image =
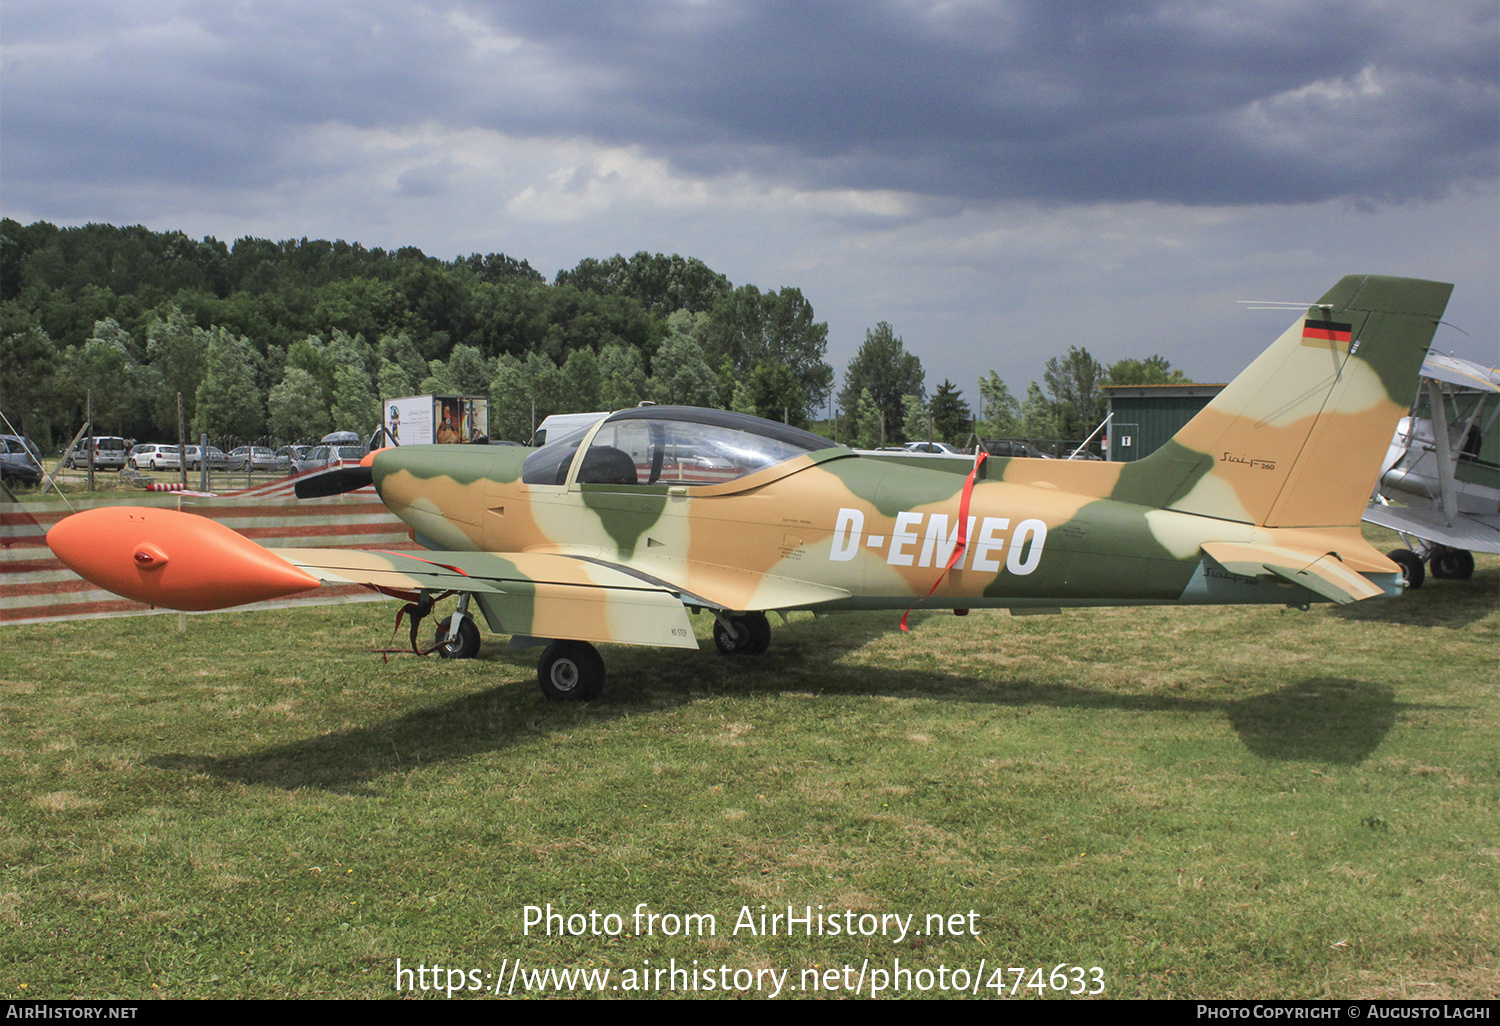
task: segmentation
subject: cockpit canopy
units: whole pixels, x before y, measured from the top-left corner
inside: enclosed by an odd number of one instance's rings
[[[578,484],[708,486],[729,482],[810,452],[836,448],[835,443],[810,432],[743,414],[695,407],[649,406],[622,410],[604,420],[595,433],[593,424],[549,443],[528,457],[522,470],[524,484],[566,485],[581,444],[588,438],[575,478]]]

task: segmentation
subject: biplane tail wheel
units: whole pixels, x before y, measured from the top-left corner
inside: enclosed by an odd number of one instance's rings
[[[771,639],[771,627],[764,612],[751,612],[744,614],[727,617],[733,633],[727,628],[722,620],[715,620],[713,635],[716,647],[722,655],[738,655],[743,654],[758,655],[768,651]]]
[[[1388,557],[1400,567],[1407,588],[1414,590],[1421,587],[1425,579],[1425,570],[1421,558],[1413,551],[1406,549],[1397,549],[1388,553]]]
[[[576,641],[554,641],[544,650],[539,663],[538,674],[541,691],[551,701],[587,701],[596,698],[604,688],[606,672],[602,658],[592,644]]]
[[[452,619],[451,615],[440,621],[437,627],[435,645],[440,656],[453,659],[470,659],[476,656],[480,646],[480,633],[472,619],[466,616],[460,624],[457,636],[450,641],[446,641]]]
[[[1429,562],[1431,574],[1435,579],[1454,580],[1466,580],[1472,577],[1474,570],[1474,558],[1470,551],[1440,545],[1433,551]]]

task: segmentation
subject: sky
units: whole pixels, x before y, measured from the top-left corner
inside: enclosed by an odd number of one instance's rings
[[[1345,274],[1371,272],[1438,279],[1456,284],[1436,349],[1500,363],[1500,7],[1491,0],[805,0],[431,1],[7,0],[0,10],[0,214],[24,222],[137,224],[199,236],[339,239],[445,257],[504,251],[551,276],[585,258],[646,250],[697,257],[738,285],[799,287],[829,328],[829,360],[839,378],[869,329],[886,320],[924,364],[929,389],[950,378],[973,399],[977,378],[993,368],[1019,397],[1049,359],[1080,345],[1104,362],[1160,354],[1197,381],[1226,382],[1292,321],[1286,313],[1247,309],[1242,300],[1312,303]]]

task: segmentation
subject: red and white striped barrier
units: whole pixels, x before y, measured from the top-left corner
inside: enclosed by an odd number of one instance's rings
[[[169,492],[192,496],[217,497],[216,493],[191,490],[181,483],[162,483],[152,482],[145,486],[146,490],[152,492]]]

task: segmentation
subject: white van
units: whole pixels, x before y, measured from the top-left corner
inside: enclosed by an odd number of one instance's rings
[[[129,446],[123,437],[115,436],[97,436],[82,439],[76,448],[68,452],[64,458],[64,466],[71,468],[87,467],[89,463],[89,448],[93,449],[93,464],[96,469],[124,469]]]
[[[589,426],[610,415],[610,411],[584,413],[549,415],[544,419],[530,443],[531,447],[542,447],[550,439],[554,440]]]

